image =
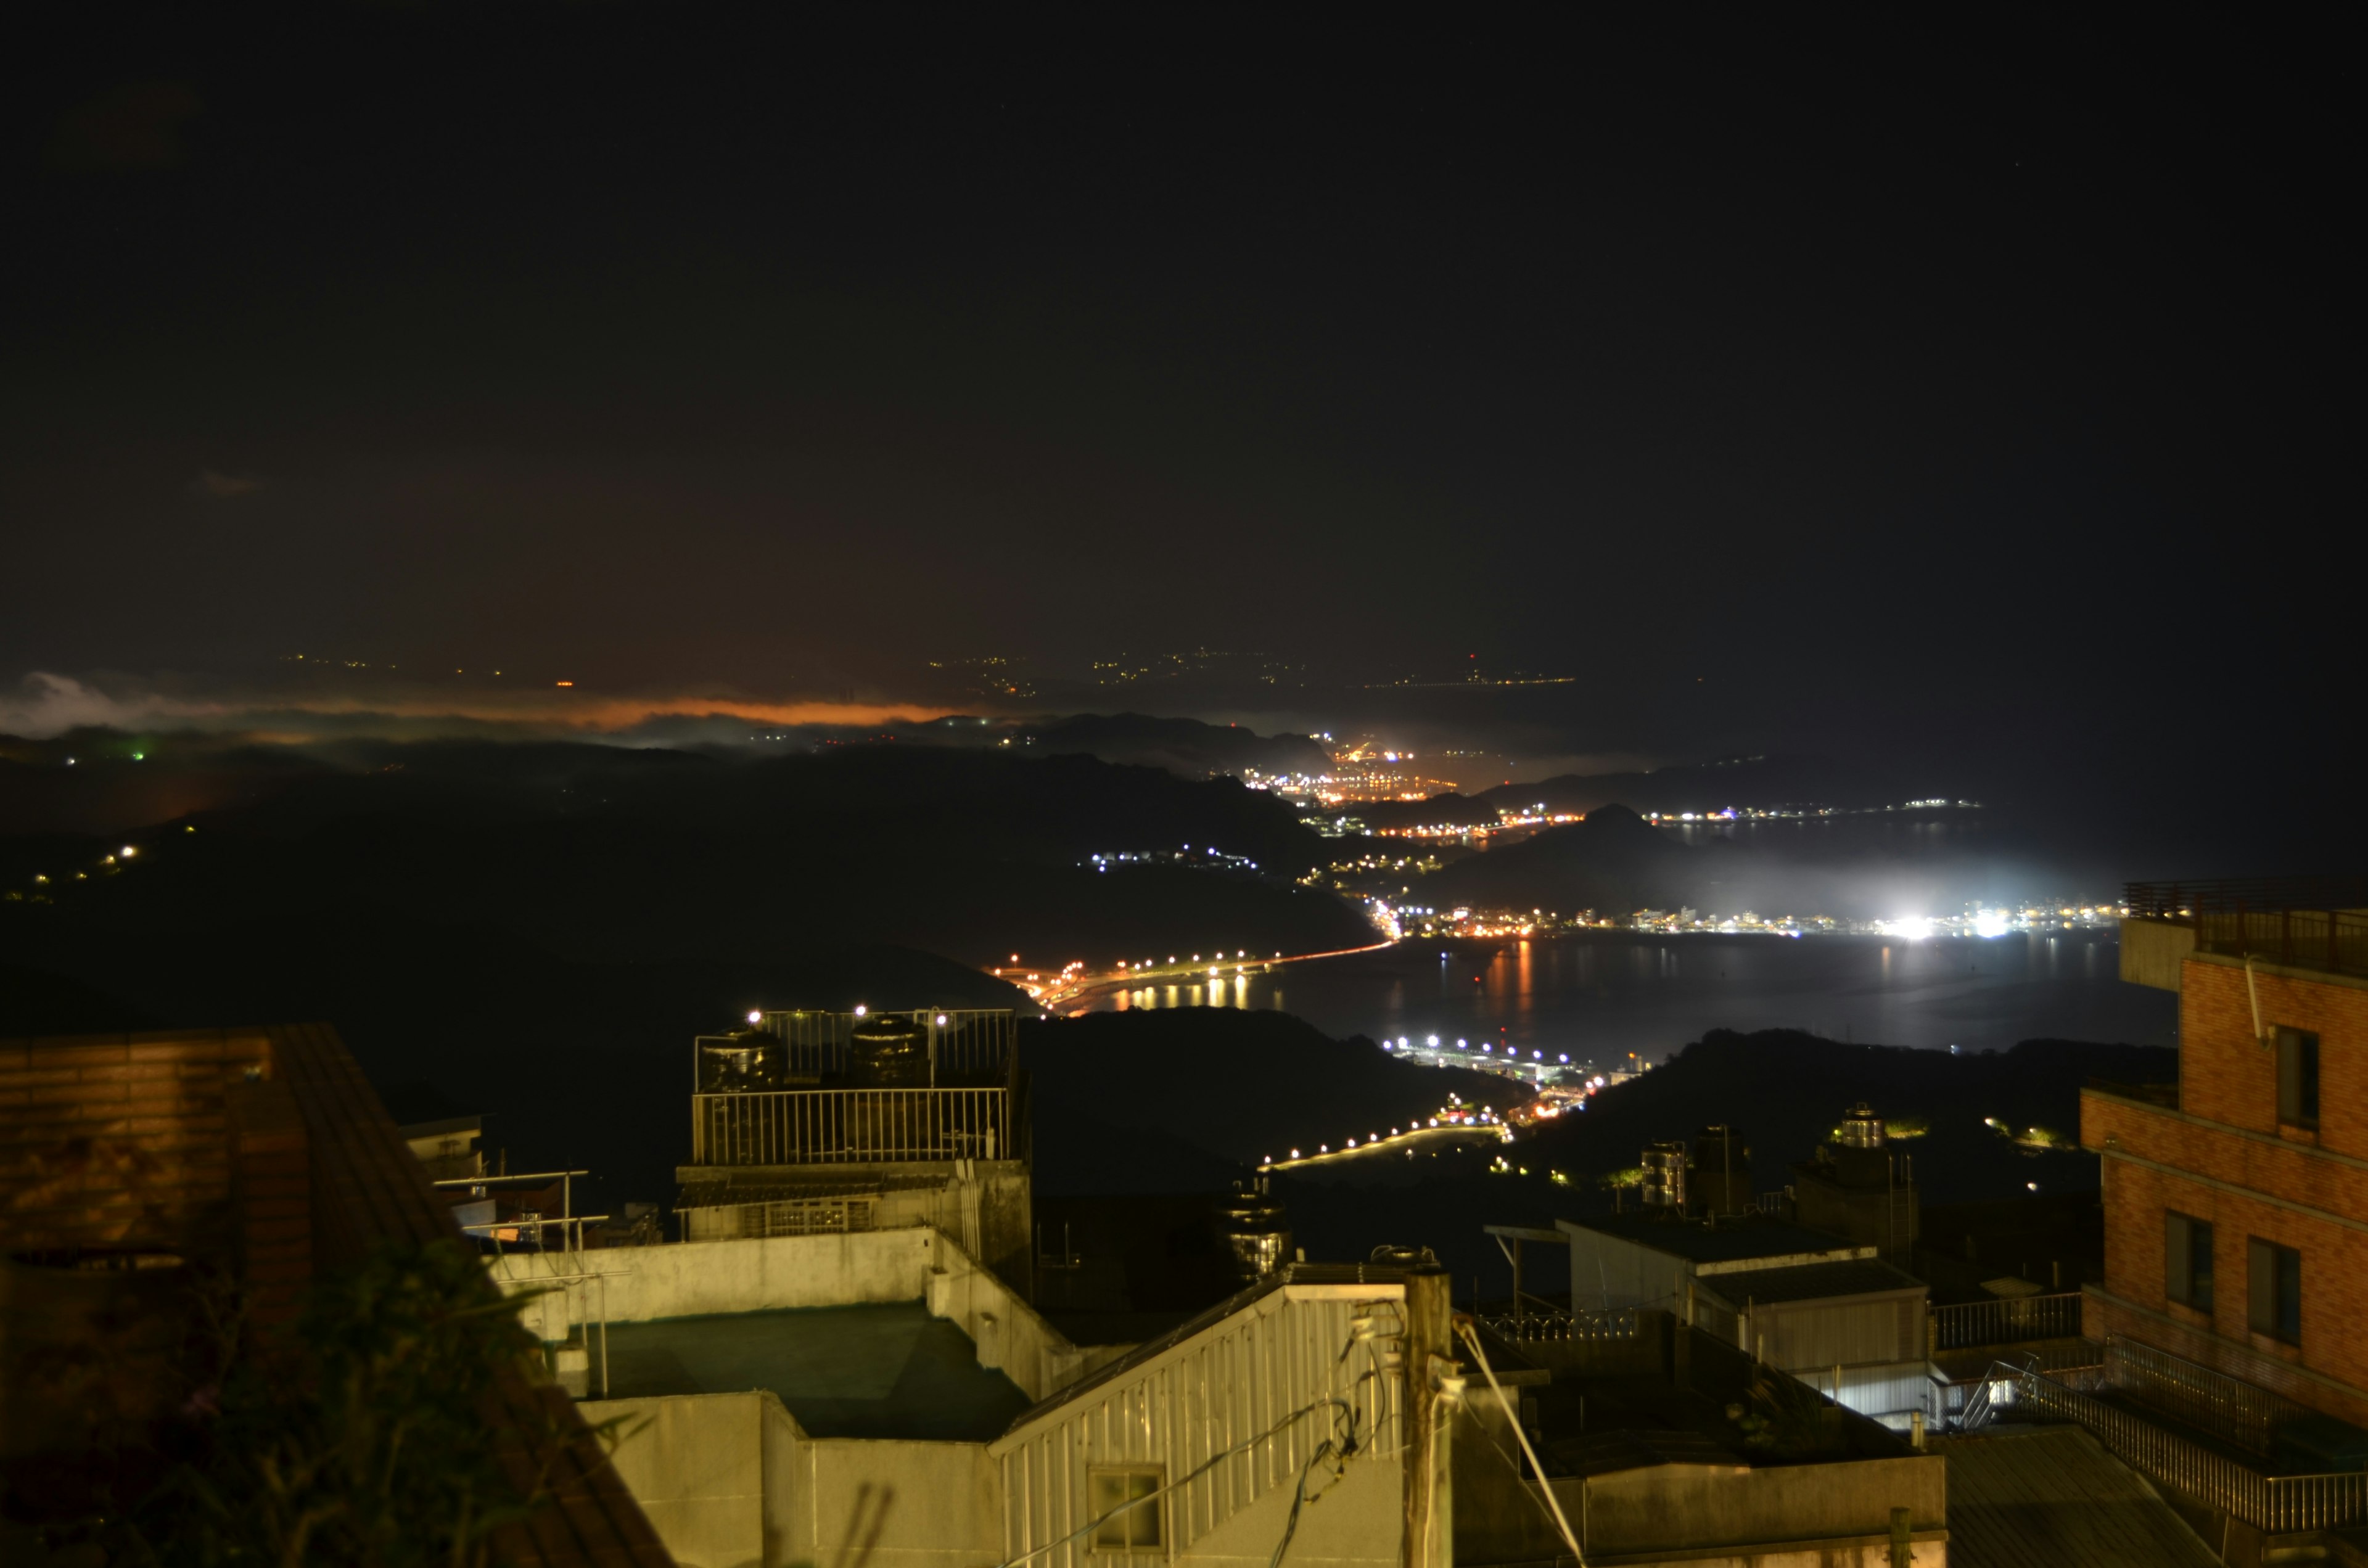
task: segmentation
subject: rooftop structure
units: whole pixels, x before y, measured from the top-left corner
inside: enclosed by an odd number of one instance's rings
[[[752,1012],[743,1028],[694,1040],[691,1164],[677,1170],[684,1237],[689,1240],[851,1232],[923,1224],[939,1227],[1027,1290],[1031,1265],[1028,1123],[1024,1082],[1018,1066],[1016,1017],[1008,1010],[929,1008],[900,1011]]]
[[[1807,1381],[1852,1409],[1907,1426],[1915,1415],[1938,1415],[1937,1391],[1926,1358],[1928,1291],[1924,1283],[1881,1258],[1878,1247],[1757,1213],[1699,1221],[1666,1210],[1556,1222],[1556,1230],[1570,1247],[1574,1301],[1587,1301],[1599,1311],[1658,1309],[1755,1358]]]

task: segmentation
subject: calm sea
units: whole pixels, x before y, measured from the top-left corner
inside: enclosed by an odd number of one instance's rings
[[[2117,942],[2110,930],[2072,930],[1996,938],[1908,941],[1870,937],[1639,937],[1610,932],[1509,942],[1496,950],[1407,941],[1383,952],[1304,963],[1210,983],[1153,986],[1096,998],[1096,1009],[1210,1005],[1288,1010],[1336,1037],[1469,1039],[1605,1065],[1623,1065],[1629,1053],[1657,1062],[1712,1028],[1798,1028],[1839,1040],[1932,1049],[2002,1050],[2028,1038],[2176,1044],[2177,997],[2119,982]]]

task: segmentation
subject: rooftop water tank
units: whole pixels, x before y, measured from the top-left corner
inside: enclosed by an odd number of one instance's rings
[[[928,1029],[909,1017],[874,1014],[853,1027],[848,1049],[848,1081],[850,1085],[876,1087],[928,1087],[931,1082]]]

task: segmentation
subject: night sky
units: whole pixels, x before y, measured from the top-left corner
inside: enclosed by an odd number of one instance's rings
[[[861,31],[763,26],[613,6],[381,6],[232,20],[163,7],[11,48],[0,299],[0,689],[33,671],[191,688],[269,683],[290,653],[623,688],[904,698],[928,659],[996,653],[1064,670],[1124,649],[1269,650],[1344,686],[1486,666],[1584,676],[1558,714],[1569,745],[1680,756],[1748,745],[1932,745],[2289,805],[2328,787],[2358,599],[2339,541],[2356,533],[2356,97],[2334,40],[2146,19],[2144,33],[1990,9],[1912,33],[1882,12],[1782,17],[1696,7],[1643,32],[1567,13],[1463,14],[1427,30],[1396,13],[869,11]]]

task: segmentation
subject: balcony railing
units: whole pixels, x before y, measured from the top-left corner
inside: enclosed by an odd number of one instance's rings
[[[2277,1431],[2283,1426],[2314,1414],[2307,1408],[2271,1392],[2195,1362],[2116,1335],[2105,1339],[2101,1380],[2107,1386],[2210,1436],[2265,1456],[2274,1454]]]
[[[816,1089],[694,1096],[693,1164],[708,1165],[763,1166],[1015,1158],[1011,1091],[990,1089]]]
[[[2331,1528],[2368,1519],[2368,1472],[2355,1471],[2303,1475],[2269,1475],[2038,1371],[1999,1365],[1968,1404],[1968,1426],[1975,1426],[2009,1408],[2017,1419],[2035,1417],[2072,1421],[2089,1430],[2110,1452],[2154,1480],[2180,1489],[2271,1535]]]
[[[1930,1348],[1934,1352],[2079,1335],[2081,1329],[2081,1294],[2078,1291],[1932,1307],[1930,1312]]]
[[[2338,972],[2368,973],[2368,878],[2290,878],[2132,883],[2125,886],[2124,904],[2134,917],[2193,927],[2198,950]]]

